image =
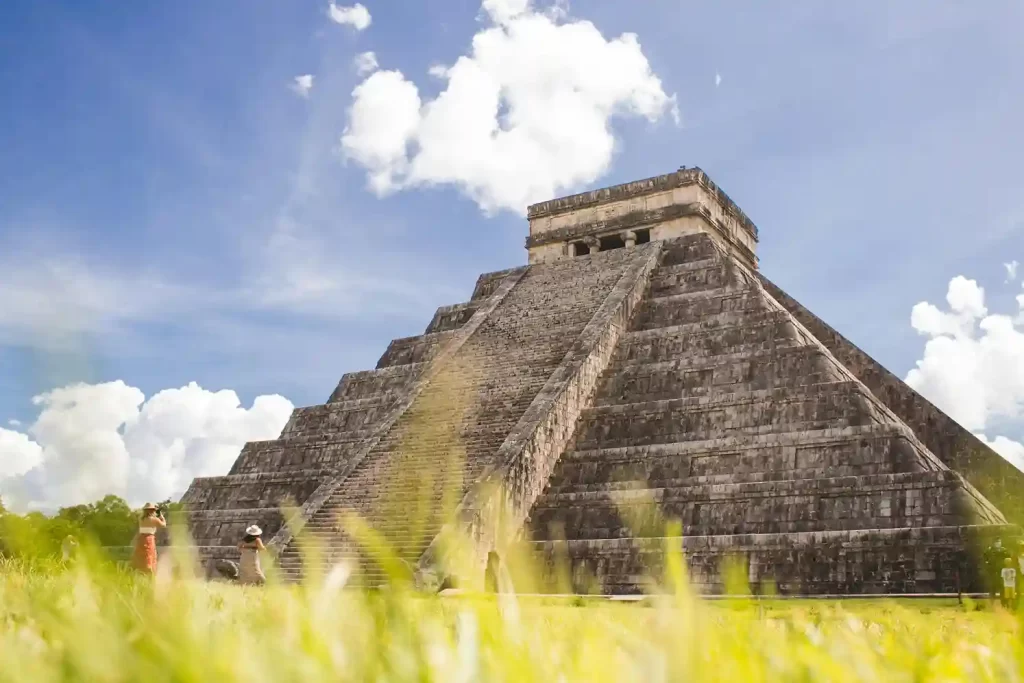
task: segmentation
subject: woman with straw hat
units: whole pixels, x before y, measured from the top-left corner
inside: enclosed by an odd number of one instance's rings
[[[261,539],[262,531],[258,525],[251,525],[245,531],[245,536],[238,546],[241,553],[239,568],[238,579],[241,584],[261,585],[266,581],[260,562],[259,553],[267,550]]]
[[[141,572],[149,574],[155,573],[157,561],[156,542],[155,536],[158,530],[166,527],[166,521],[155,504],[148,503],[143,506],[132,562],[133,567]]]

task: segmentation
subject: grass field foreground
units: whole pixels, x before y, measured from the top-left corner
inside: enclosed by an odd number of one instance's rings
[[[161,576],[151,581],[82,562],[73,569],[0,563],[0,681],[133,681],[220,682],[377,680],[398,681],[757,681],[780,680],[875,681],[1021,681],[1022,641],[1017,617],[997,609],[888,602],[703,602],[689,593],[679,561],[668,578],[675,591],[650,604],[539,602],[508,595],[449,598],[422,595],[400,587],[375,593],[343,590],[344,572],[307,585],[251,588]]]

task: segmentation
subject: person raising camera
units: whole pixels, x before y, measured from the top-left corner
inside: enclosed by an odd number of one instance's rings
[[[156,534],[159,529],[166,527],[166,521],[162,513],[157,506],[148,502],[142,509],[132,562],[133,567],[140,572],[151,575],[155,573],[157,561],[156,540]]]

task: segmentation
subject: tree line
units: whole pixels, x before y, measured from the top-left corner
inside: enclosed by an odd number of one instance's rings
[[[52,516],[37,512],[18,514],[6,509],[0,499],[0,557],[29,560],[60,557],[62,541],[72,535],[79,543],[107,547],[130,546],[138,529],[139,511],[132,508],[126,501],[115,495],[108,495],[96,502],[61,508]],[[168,500],[159,504],[166,514],[173,514],[181,508],[180,504]]]

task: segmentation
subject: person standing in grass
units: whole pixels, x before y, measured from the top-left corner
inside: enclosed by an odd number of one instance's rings
[[[155,573],[157,561],[156,540],[156,534],[159,529],[166,527],[166,521],[155,504],[147,503],[143,508],[141,517],[132,560],[132,566],[140,572],[151,575]]]
[[[62,564],[67,565],[74,560],[78,546],[78,542],[73,535],[67,535],[62,542],[61,546]]]
[[[245,530],[245,535],[242,541],[238,546],[241,554],[238,577],[239,583],[250,585],[261,585],[265,583],[265,578],[261,566],[259,554],[267,549],[261,540],[262,530],[256,525],[252,525]]]
[[[985,574],[988,582],[987,589],[992,599],[1002,595],[1002,590],[1001,571],[1005,565],[1005,561],[1009,558],[1009,554],[1002,544],[1002,539],[996,538],[993,544],[984,551],[983,558],[985,569]]]
[[[1016,604],[1016,591],[1017,571],[1015,567],[1015,561],[1011,558],[1007,558],[1001,571],[1001,576],[1003,584],[1002,603],[1004,607],[1009,608]]]

